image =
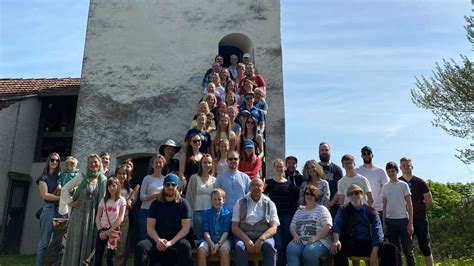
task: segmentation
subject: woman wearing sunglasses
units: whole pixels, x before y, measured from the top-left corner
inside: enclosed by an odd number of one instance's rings
[[[187,184],[191,176],[198,173],[199,167],[199,163],[203,155],[200,151],[200,148],[202,144],[202,136],[197,133],[192,133],[187,139],[185,147],[185,153],[181,156],[180,160],[179,171],[180,185],[179,189],[182,190],[183,195],[187,194],[186,193]]]

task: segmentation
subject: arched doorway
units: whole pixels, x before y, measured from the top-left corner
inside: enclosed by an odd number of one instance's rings
[[[244,53],[249,53],[253,62],[253,46],[252,42],[249,37],[243,34],[239,33],[232,33],[225,36],[219,41],[218,48],[218,54],[222,55],[224,59],[224,66],[226,67],[230,65],[229,59],[231,54],[237,54],[240,63],[242,61],[242,57]]]

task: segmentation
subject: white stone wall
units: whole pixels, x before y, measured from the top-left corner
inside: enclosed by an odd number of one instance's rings
[[[267,99],[269,106],[267,121],[267,161],[285,155],[285,133],[280,30],[280,4],[278,0],[255,1],[251,0],[220,1],[214,0],[197,1],[187,0],[134,1],[130,0],[91,0],[80,89],[74,136],[73,153],[81,160],[89,153],[110,150],[114,158],[125,155],[131,151],[142,153],[156,153],[159,145],[170,137],[182,143],[186,131],[195,111],[195,107],[201,96],[201,81],[205,72],[211,65],[218,50],[218,43],[225,36],[232,33],[241,33],[249,37],[253,43],[255,64],[267,82]]]

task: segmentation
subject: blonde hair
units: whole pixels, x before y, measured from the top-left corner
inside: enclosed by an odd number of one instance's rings
[[[75,158],[71,156],[67,156],[65,162],[64,162],[66,166],[70,165],[74,165],[77,166],[78,162],[79,161]]]
[[[224,190],[220,188],[215,188],[217,189],[213,189],[211,193],[211,198],[213,195],[217,195],[223,197],[221,198],[225,198],[226,194]]]

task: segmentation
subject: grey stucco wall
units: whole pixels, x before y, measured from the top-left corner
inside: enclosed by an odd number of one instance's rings
[[[267,162],[285,155],[285,133],[280,28],[280,4],[278,0],[256,1],[252,0],[220,1],[215,0],[197,1],[171,1],[91,0],[80,89],[74,136],[73,154],[82,161],[89,153],[110,150],[114,158],[132,153],[156,153],[159,145],[169,138],[182,142],[201,95],[201,80],[218,51],[218,43],[225,36],[232,33],[242,33],[251,39],[254,51],[254,61],[267,83],[267,100],[269,107],[267,122]]]

